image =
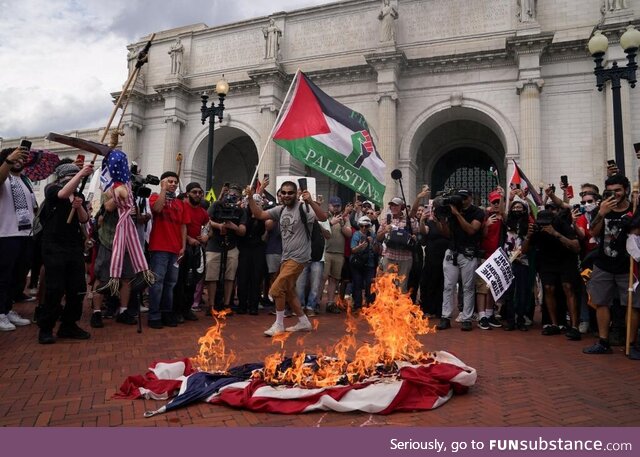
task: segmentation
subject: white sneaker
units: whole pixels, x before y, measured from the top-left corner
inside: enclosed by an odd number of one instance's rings
[[[589,322],[580,322],[579,327],[579,331],[581,334],[585,334],[588,333],[589,329]]]
[[[526,316],[524,316],[524,320],[525,326],[532,326],[533,323],[531,319]]]
[[[36,296],[38,292],[38,288],[29,288],[28,290],[27,288],[27,293],[32,296]]]
[[[459,312],[455,319],[455,322],[460,323],[461,323],[463,319],[462,318],[462,312]]]
[[[282,333],[285,331],[284,325],[274,322],[272,326],[267,330],[263,333],[267,336],[271,337],[277,334]]]
[[[7,314],[7,319],[8,319],[10,323],[14,324],[16,326],[25,326],[30,324],[31,322],[27,319],[21,317],[16,311],[12,310]]]
[[[141,306],[140,308],[140,312],[143,313],[147,313],[149,310],[149,308],[145,306]]]
[[[0,331],[11,331],[16,329],[15,325],[13,325],[5,314],[0,314]]]
[[[307,320],[306,322],[300,321],[295,325],[290,327],[287,327],[286,330],[288,332],[307,331],[311,331],[312,327],[311,323]]]

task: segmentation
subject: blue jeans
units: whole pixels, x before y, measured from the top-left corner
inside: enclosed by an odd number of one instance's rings
[[[318,293],[323,275],[324,266],[322,261],[317,261],[315,262],[309,262],[305,267],[303,271],[298,278],[296,284],[296,292],[303,308],[310,308],[316,310],[318,303]],[[309,282],[309,293],[305,300],[307,284]]]
[[[358,309],[362,307],[362,292],[365,291],[365,296],[368,304],[372,303],[373,299],[373,296],[371,292],[371,286],[375,273],[375,268],[372,266],[368,266],[361,268],[355,268],[352,266],[353,301],[354,308]]]
[[[175,264],[177,259],[177,255],[172,253],[159,251],[152,251],[150,254],[150,269],[157,275],[156,282],[150,287],[149,296],[149,320],[160,320],[162,312],[171,312],[173,303],[173,290],[177,281],[179,269]]]

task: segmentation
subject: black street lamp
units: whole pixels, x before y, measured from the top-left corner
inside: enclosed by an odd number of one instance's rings
[[[628,64],[624,67],[619,67],[615,60],[610,68],[604,68],[602,64],[604,55],[608,48],[608,38],[597,30],[587,44],[596,64],[594,71],[596,78],[596,86],[601,92],[606,81],[611,81],[611,85],[613,101],[613,113],[615,156],[616,164],[620,172],[624,175],[625,169],[623,131],[621,100],[620,92],[622,79],[626,79],[632,88],[635,88],[637,63],[635,59],[637,50],[640,45],[640,32],[630,25],[620,39],[620,45],[627,54]]]
[[[201,95],[202,103],[201,112],[202,114],[201,119],[203,125],[208,117],[209,120],[209,132],[207,154],[206,188],[205,192],[209,192],[212,187],[213,173],[213,156],[214,134],[214,129],[215,117],[217,116],[220,123],[223,120],[224,100],[229,91],[229,83],[223,78],[217,82],[215,91],[219,98],[219,103],[216,107],[212,101],[210,108],[207,104],[209,96],[205,93]]]

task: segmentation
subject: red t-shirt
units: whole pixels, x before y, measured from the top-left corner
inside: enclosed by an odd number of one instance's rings
[[[201,235],[201,227],[208,224],[209,218],[207,211],[201,206],[194,207],[189,203],[185,201],[184,206],[185,212],[188,214],[190,222],[187,225],[187,236],[192,238],[196,238]]]
[[[186,204],[177,199],[173,199],[166,204],[160,213],[153,212],[153,223],[149,241],[149,251],[157,251],[168,252],[178,254],[184,247],[181,230],[183,225],[190,223],[189,214],[185,209]],[[152,208],[158,198],[158,194],[153,194],[150,198],[149,203]]]
[[[479,247],[484,251],[484,258],[487,258],[493,254],[498,248],[500,244],[500,238],[504,222],[501,217],[495,222],[487,227],[487,231],[486,236],[483,237]],[[491,216],[488,212],[484,222]]]
[[[597,238],[592,237],[589,232],[590,225],[585,214],[582,214],[576,221],[575,225],[581,228],[585,233],[585,238],[582,243],[581,243],[584,249],[584,253],[586,254],[592,251],[598,247],[598,242]]]

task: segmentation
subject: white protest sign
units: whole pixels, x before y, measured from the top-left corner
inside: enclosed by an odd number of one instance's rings
[[[493,253],[476,271],[476,272],[489,286],[494,299],[497,301],[507,290],[513,281],[514,277],[508,255],[500,248]]]

